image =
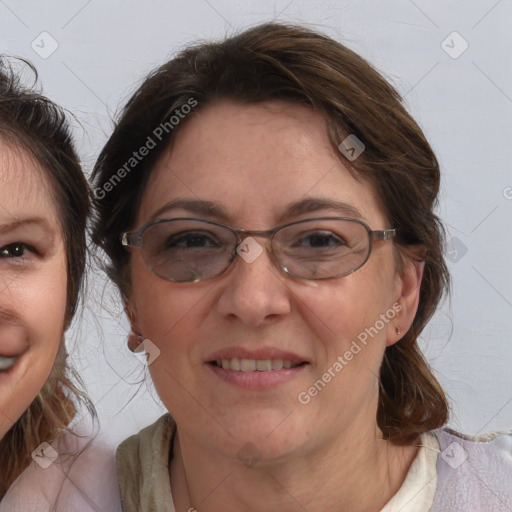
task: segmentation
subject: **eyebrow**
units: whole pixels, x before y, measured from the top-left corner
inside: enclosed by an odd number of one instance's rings
[[[277,222],[280,223],[291,218],[308,213],[312,213],[320,210],[329,209],[333,210],[342,216],[346,217],[363,219],[363,217],[359,210],[354,206],[347,203],[327,198],[317,197],[300,200],[289,204],[278,215]],[[176,209],[182,209],[198,215],[209,217],[214,217],[226,223],[230,222],[231,218],[223,206],[219,202],[191,199],[177,199],[171,201],[156,211],[151,217],[151,221],[155,220],[163,214]]]
[[[10,222],[4,223],[0,223],[0,234],[4,234],[14,230],[28,226],[34,225],[39,226],[49,233],[53,233],[53,231],[45,218],[35,217],[34,218],[20,219],[16,219]]]

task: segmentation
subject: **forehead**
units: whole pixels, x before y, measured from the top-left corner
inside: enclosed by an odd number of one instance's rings
[[[58,217],[56,205],[45,172],[32,156],[22,149],[4,141],[0,137],[0,221],[7,222],[24,218],[37,217],[47,218],[53,224],[58,225]]]
[[[269,224],[287,204],[306,198],[326,198],[346,202],[361,212],[361,218],[370,222],[378,222],[384,220],[373,188],[367,181],[356,179],[346,167],[329,140],[326,122],[322,116],[308,107],[280,101],[246,105],[229,101],[222,101],[206,107],[178,131],[174,143],[162,156],[155,166],[146,189],[139,214],[139,221],[147,221],[154,211],[174,198],[189,198],[220,202],[225,205],[233,219],[243,219],[244,223],[262,220]]]

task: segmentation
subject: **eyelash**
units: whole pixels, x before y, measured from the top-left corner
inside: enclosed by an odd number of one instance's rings
[[[28,244],[21,242],[13,242],[0,247],[0,259],[12,260],[24,262],[27,258],[26,252],[27,250],[36,256],[38,254],[36,249]],[[22,248],[22,254],[18,256],[5,253],[11,253],[18,248]]]

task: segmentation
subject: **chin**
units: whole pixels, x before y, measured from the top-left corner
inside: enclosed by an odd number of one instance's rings
[[[228,430],[230,435],[224,435],[224,440],[229,446],[228,450],[236,453],[238,458],[243,457],[244,453],[254,451],[261,460],[269,462],[276,461],[297,450],[308,441],[310,428],[300,428],[296,423],[297,418],[293,418],[294,414],[289,411],[270,411],[266,413],[255,410],[254,412],[245,414],[241,417],[226,416],[229,426]]]

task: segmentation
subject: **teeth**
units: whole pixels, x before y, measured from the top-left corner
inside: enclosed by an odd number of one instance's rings
[[[259,371],[268,371],[272,369],[272,364],[271,360],[260,360],[256,361],[256,370]]]
[[[292,364],[291,360],[273,359],[259,360],[234,358],[232,359],[224,359],[216,361],[216,365],[225,369],[248,372],[259,371],[279,370],[284,368],[287,369],[299,366],[298,364]]]
[[[283,368],[283,360],[279,359],[273,359],[272,362],[272,369],[274,370],[278,370]]]
[[[241,359],[240,362],[240,367],[241,371],[249,372],[254,371],[257,369],[257,364],[256,360],[250,359]]]
[[[13,366],[17,359],[17,357],[6,357],[0,356],[0,371],[6,371],[10,369]]]

